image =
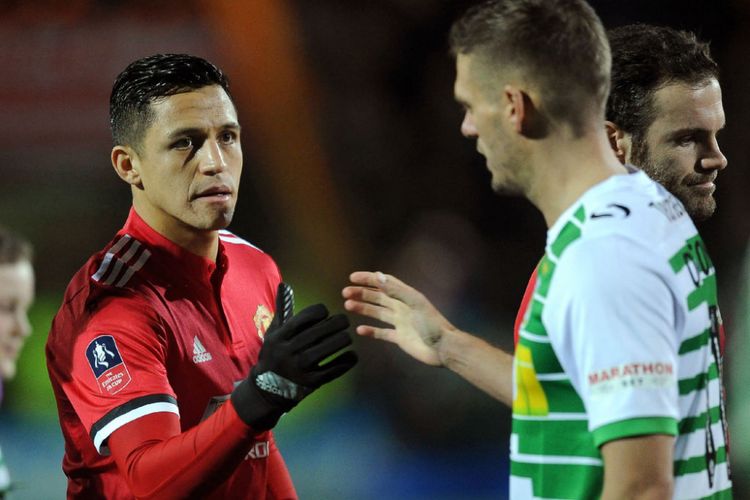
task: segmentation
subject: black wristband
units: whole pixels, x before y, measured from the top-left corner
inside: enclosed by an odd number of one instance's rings
[[[260,391],[250,379],[245,379],[239,384],[235,388],[231,395],[231,400],[240,418],[249,426],[255,430],[260,431],[264,431],[274,427],[284,412],[275,405],[271,404],[260,392]]]

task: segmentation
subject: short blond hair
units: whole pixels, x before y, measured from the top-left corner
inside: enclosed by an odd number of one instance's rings
[[[574,131],[579,132],[591,121],[593,112],[603,120],[610,84],[611,57],[607,36],[600,20],[590,5],[583,0],[489,0],[472,7],[452,25],[450,37],[451,54],[476,56],[492,69],[512,68],[519,71],[540,87],[544,104],[550,117],[557,121],[571,124]]]

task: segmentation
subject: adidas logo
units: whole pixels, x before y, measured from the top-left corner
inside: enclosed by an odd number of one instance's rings
[[[195,335],[193,345],[193,360],[196,364],[206,362],[212,360],[212,356],[205,348],[200,341]]]

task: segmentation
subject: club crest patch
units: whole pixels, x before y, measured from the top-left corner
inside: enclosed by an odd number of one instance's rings
[[[128,370],[118,350],[113,336],[109,335],[101,335],[92,340],[86,349],[86,356],[97,382],[98,387],[101,393],[105,393],[113,395],[123,389],[132,380]]]
[[[254,317],[254,322],[257,329],[258,336],[262,339],[263,338],[268,327],[269,327],[272,320],[273,316],[268,308],[265,305],[261,304],[257,308]]]

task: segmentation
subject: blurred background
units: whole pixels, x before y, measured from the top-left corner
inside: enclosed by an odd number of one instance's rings
[[[483,161],[459,132],[461,111],[452,99],[453,63],[447,52],[446,34],[453,18],[473,2],[462,0],[360,0],[134,1],[114,0],[0,1],[0,223],[26,235],[35,245],[39,297],[32,311],[34,333],[23,353],[17,378],[7,385],[0,417],[0,442],[17,489],[10,498],[64,498],[65,480],[60,468],[63,446],[43,355],[47,332],[70,276],[122,226],[130,205],[130,191],[115,175],[109,162],[108,96],[115,76],[132,60],[158,52],[187,52],[208,58],[228,73],[242,122],[245,164],[238,210],[230,229],[272,254],[297,292],[299,306],[322,300],[341,310],[340,292],[351,270],[379,270],[395,274],[423,291],[457,325],[509,350],[512,345],[512,323],[529,275],[543,251],[546,226],[538,212],[524,200],[494,196]],[[447,371],[418,365],[393,346],[357,338],[361,361],[355,371],[283,418],[276,434],[302,499],[497,499],[507,497],[509,410]],[[718,212],[700,228],[718,269],[720,301],[728,333],[729,400],[737,497],[750,497],[750,386],[748,319],[750,177],[745,122],[750,114],[750,3],[746,0],[591,0],[607,27],[639,21],[690,29],[709,42],[721,67],[727,125],[719,140],[730,164],[718,180]]]

